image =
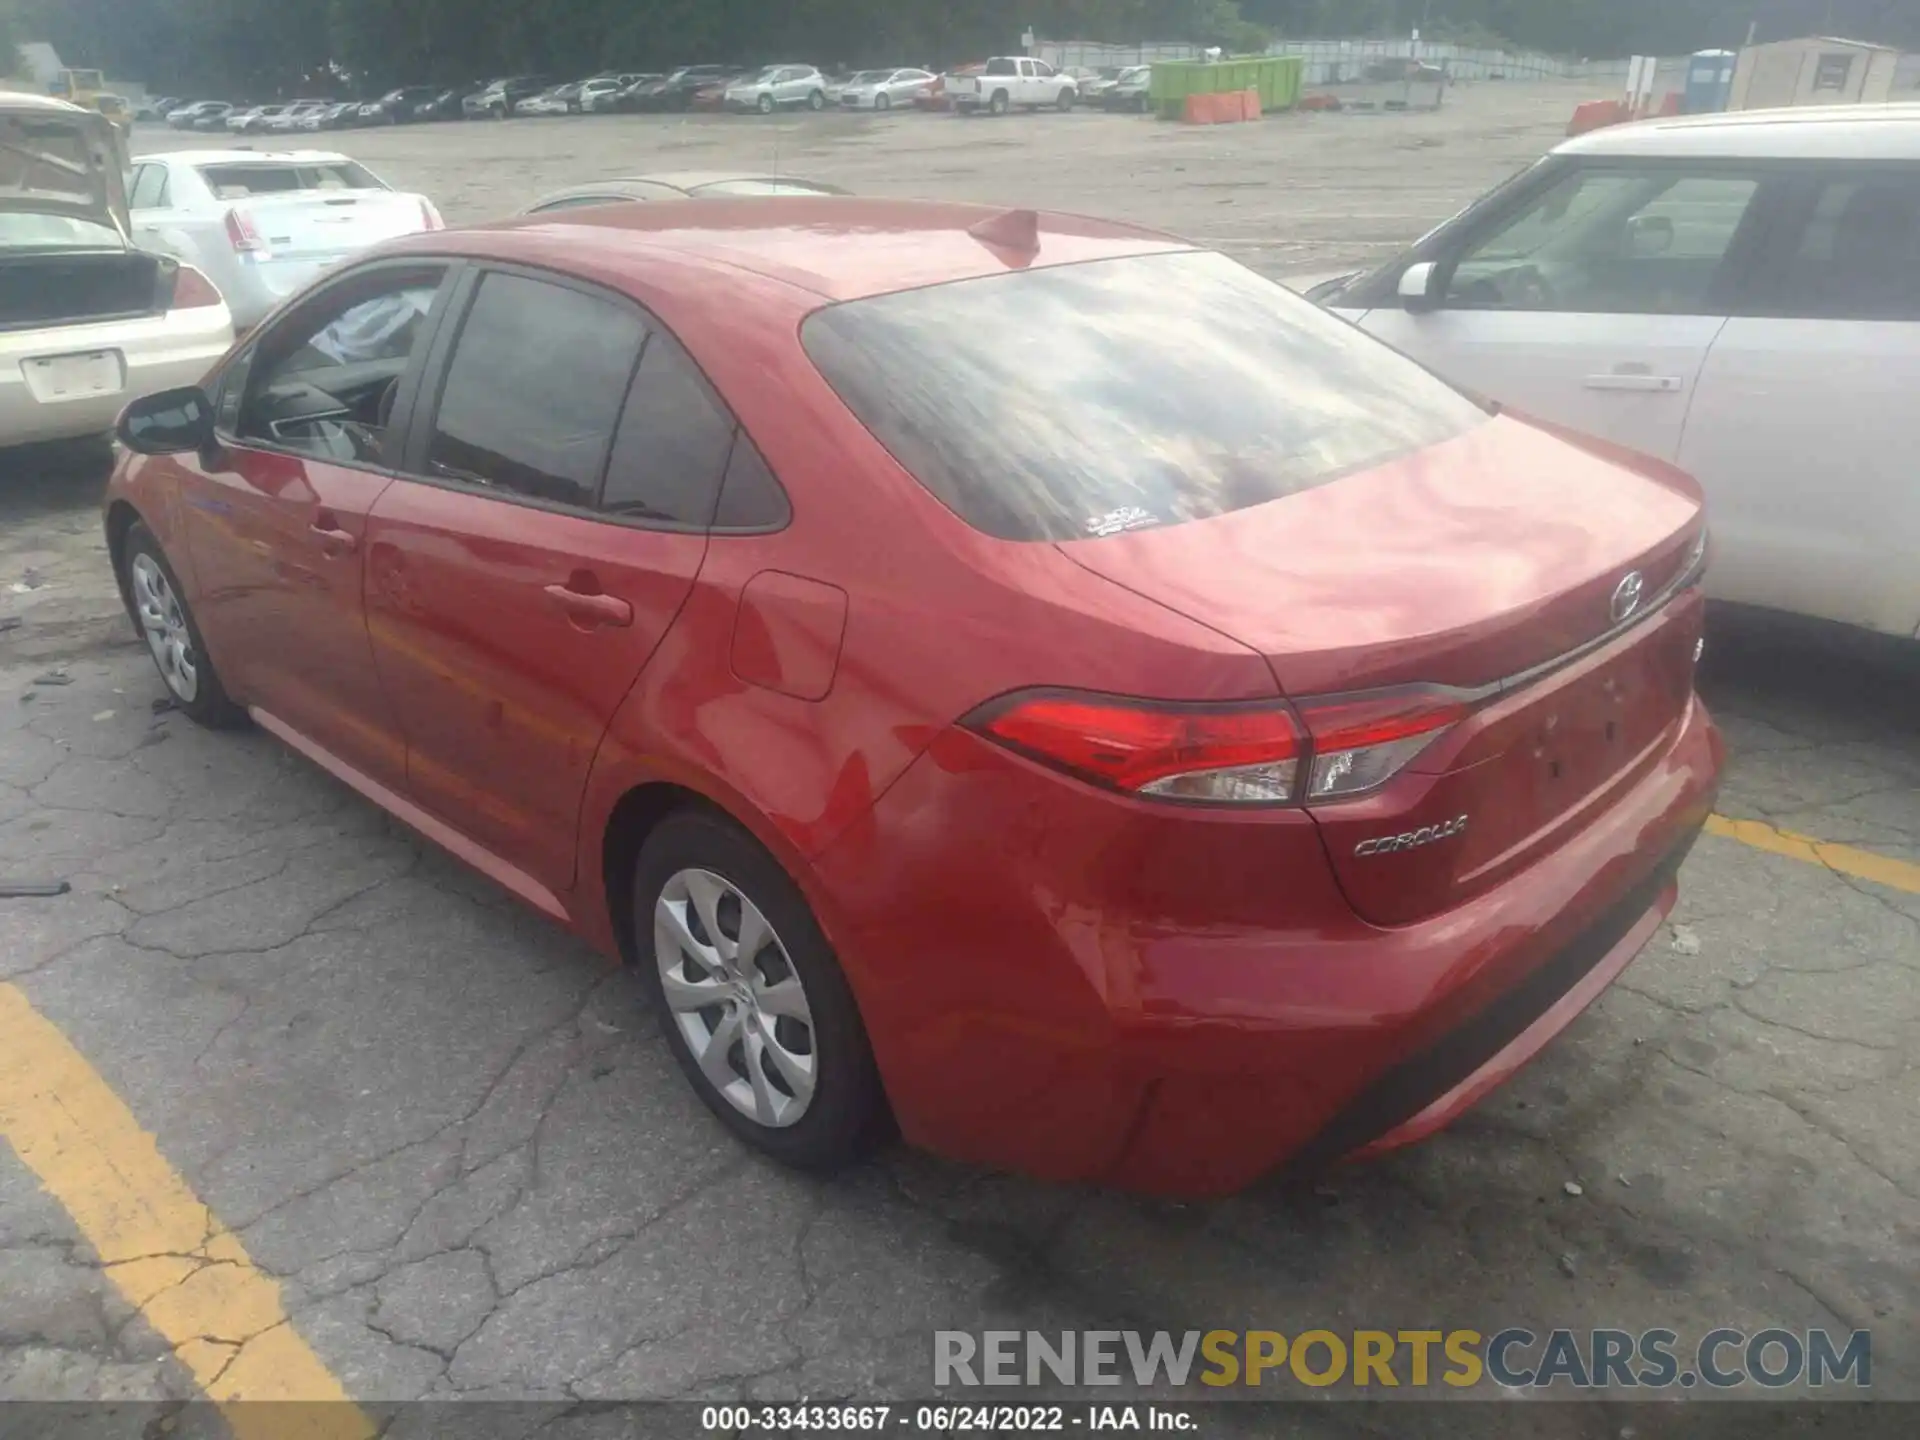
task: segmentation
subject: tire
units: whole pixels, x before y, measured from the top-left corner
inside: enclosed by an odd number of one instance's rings
[[[705,810],[684,810],[665,818],[643,843],[635,868],[633,938],[643,984],[653,998],[672,1053],[703,1102],[740,1139],[786,1165],[813,1171],[836,1170],[867,1152],[886,1132],[887,1109],[871,1050],[852,992],[804,897],[771,855],[732,822]],[[739,956],[738,943],[749,906],[766,925],[766,938],[752,956]],[[736,953],[729,959],[713,940],[715,931]],[[757,997],[778,993],[778,1015]],[[675,947],[664,967],[659,960],[665,946]],[[714,1003],[700,1003],[710,989]]]
[[[890,110],[891,106],[890,98],[885,92],[881,92],[876,95],[874,107],[877,111],[885,111]]]
[[[761,115],[772,115],[776,107],[773,97],[769,94],[763,94],[758,98],[757,107]]]
[[[998,90],[992,95],[989,106],[990,113],[996,116],[1004,116],[1010,110],[1010,96],[1006,90]]]
[[[1060,91],[1057,101],[1057,108],[1062,113],[1069,113],[1073,110],[1077,97],[1077,92],[1071,87],[1065,87]]]
[[[826,98],[823,91],[816,89],[809,93],[807,104],[810,109],[816,112],[824,110],[826,102]]]
[[[123,580],[134,620],[175,706],[197,723],[215,729],[237,728],[247,723],[247,713],[230,699],[213,665],[178,580],[154,534],[138,520],[126,532],[122,545]]]

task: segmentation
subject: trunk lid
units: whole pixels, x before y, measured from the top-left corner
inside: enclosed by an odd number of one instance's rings
[[[420,199],[412,195],[384,190],[363,189],[290,192],[283,195],[255,195],[235,202],[235,209],[245,215],[267,248],[273,262],[330,262],[354,254],[382,241],[422,230],[426,223]]]
[[[1596,444],[1574,444],[1518,419],[1501,418],[1389,464],[1216,518],[1059,545],[1085,568],[1244,643],[1265,655],[1283,692],[1294,700],[1419,683],[1470,692],[1472,713],[1376,793],[1314,808],[1334,866],[1359,914],[1376,924],[1402,924],[1459,903],[1522,867],[1596,812],[1652,758],[1688,708],[1700,607],[1696,594],[1659,604],[1687,569],[1702,526],[1698,488],[1655,462],[1622,463]],[[1639,575],[1636,607],[1625,605],[1628,576]]]
[[[127,158],[124,141],[112,123],[102,114],[47,97],[18,94],[0,95],[0,213],[28,213],[58,215],[112,226],[123,238],[131,233],[124,183]]]

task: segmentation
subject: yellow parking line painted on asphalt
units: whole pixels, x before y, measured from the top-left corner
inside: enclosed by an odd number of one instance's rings
[[[1740,820],[1714,815],[1707,820],[1706,833],[1724,837],[1766,852],[1825,866],[1839,873],[1920,895],[1920,865],[1849,846],[1819,841],[1752,820]]]
[[[11,985],[0,983],[0,1138],[6,1141],[71,1216],[117,1288],[171,1346],[207,1398],[219,1404],[237,1440],[370,1440],[376,1428],[293,1328],[283,1308],[278,1284],[257,1268],[236,1236],[226,1230],[161,1154],[155,1141],[79,1051]]]

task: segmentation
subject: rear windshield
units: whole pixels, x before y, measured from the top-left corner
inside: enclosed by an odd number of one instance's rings
[[[811,359],[851,410],[922,484],[970,525],[1004,540],[1064,540],[1208,518],[1280,498],[1462,434],[1488,418],[1481,406],[1354,327],[1221,255],[1188,252],[1038,269],[935,286],[831,306],[808,318],[801,335]]]
[[[343,159],[337,161],[292,164],[240,163],[201,166],[199,172],[217,199],[241,199],[253,196],[316,190],[385,189],[380,181],[358,163]]]

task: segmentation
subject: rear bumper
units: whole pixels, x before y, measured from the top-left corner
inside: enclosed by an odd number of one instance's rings
[[[0,336],[0,445],[78,438],[111,430],[124,406],[135,398],[170,388],[199,384],[234,342],[234,323],[226,307],[211,306],[155,317]],[[43,399],[28,380],[24,364],[32,358],[98,352],[116,352],[121,356],[124,382],[119,392]]]
[[[1654,763],[1600,816],[1522,872],[1462,905],[1414,924],[1383,929],[1358,920],[1335,885],[1317,838],[1289,812],[1258,821],[1121,801],[1052,775],[959,731],[944,735],[879,802],[870,819],[815,860],[821,911],[857,993],[896,1114],[909,1140],[957,1159],[1183,1197],[1233,1192],[1281,1167],[1305,1169],[1428,1136],[1513,1073],[1577,1015],[1645,944],[1673,903],[1673,874],[1710,811],[1724,747],[1696,699]]]

